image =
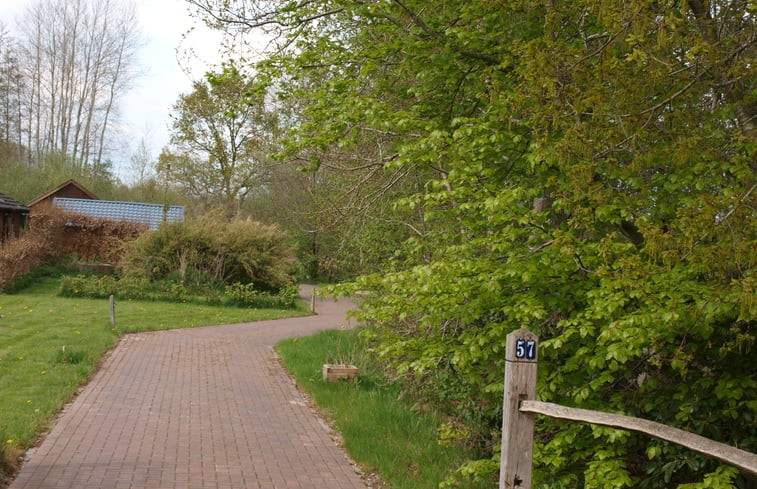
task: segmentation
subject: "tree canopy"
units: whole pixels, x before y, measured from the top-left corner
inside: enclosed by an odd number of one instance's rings
[[[753,451],[757,450],[757,379],[752,358],[755,341],[757,166],[755,66],[755,3],[747,0],[679,0],[611,2],[522,0],[507,2],[449,0],[432,4],[416,0],[271,2],[191,0],[212,24],[240,32],[263,27],[277,35],[277,51],[256,68],[280,84],[282,97],[297,99],[301,109],[286,146],[289,158],[309,161],[314,169],[338,160],[346,174],[368,165],[397,178],[391,207],[415,233],[393,252],[381,273],[364,275],[341,290],[367,292],[360,314],[377,343],[376,352],[397,375],[456,421],[462,440],[478,448],[481,458],[461,468],[456,476],[487,477],[496,470],[505,334],[523,326],[539,334],[542,346],[538,395],[543,400],[653,419]],[[658,441],[620,431],[539,419],[535,457],[537,487],[685,487],[744,487],[754,482],[736,470]]]
[[[221,207],[229,218],[236,216],[243,202],[250,192],[264,183],[263,177],[267,170],[267,160],[276,123],[274,115],[265,109],[264,95],[255,90],[255,82],[232,64],[226,64],[220,73],[208,73],[205,80],[196,81],[193,85],[193,91],[180,97],[174,108],[175,112],[172,127],[171,147],[165,149],[159,159],[158,171],[170,182],[177,184],[193,197],[200,199],[207,208]]]

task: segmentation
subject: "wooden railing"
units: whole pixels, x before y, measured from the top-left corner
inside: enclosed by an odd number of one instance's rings
[[[643,419],[596,411],[566,407],[558,404],[536,401],[536,390],[538,351],[538,338],[530,331],[520,329],[507,335],[505,387],[503,406],[503,421],[501,463],[499,489],[531,489],[532,483],[534,414],[539,414],[561,419],[583,422],[640,432],[656,438],[680,445],[748,472],[757,476],[757,455],[680,429]]]

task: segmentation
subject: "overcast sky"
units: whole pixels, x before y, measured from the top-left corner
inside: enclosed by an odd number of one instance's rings
[[[128,181],[129,161],[143,137],[155,159],[168,140],[169,111],[181,93],[190,92],[192,78],[198,79],[208,70],[222,61],[220,53],[221,35],[210,30],[189,15],[187,4],[182,0],[134,0],[137,7],[140,26],[145,43],[140,52],[140,69],[144,74],[134,82],[134,87],[120,103],[121,114],[120,129],[124,136],[124,147],[112,156],[120,176]],[[34,0],[0,0],[0,19],[13,33],[16,27],[16,20]],[[190,63],[182,61],[183,67],[191,72],[191,77],[185,73],[177,58],[177,49],[183,52],[192,48],[198,56]],[[183,41],[183,34],[194,27],[193,31]]]

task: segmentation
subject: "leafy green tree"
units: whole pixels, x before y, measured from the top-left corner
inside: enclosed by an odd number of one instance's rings
[[[754,270],[757,239],[757,146],[755,139],[755,3],[744,0],[623,2],[449,1],[430,5],[421,1],[225,2],[221,11],[203,0],[191,2],[213,13],[215,22],[230,27],[280,26],[279,51],[258,68],[287,81],[284,94],[302,100],[302,116],[286,148],[319,166],[323,151],[362,155],[392,174],[414,175],[419,185],[404,187],[405,195],[387,195],[420,232],[406,241],[385,271],[360,277],[343,292],[366,291],[360,316],[370,325],[379,357],[415,391],[469,428],[467,441],[482,458],[461,469],[457,476],[488,477],[496,470],[505,334],[524,326],[541,337],[539,398],[570,405],[624,413],[673,425],[752,451],[757,450],[757,377],[752,363],[757,307]],[[746,474],[670,445],[624,432],[539,418],[535,458],[537,487],[650,488],[746,487],[755,484]],[[367,136],[382,134],[380,154],[366,148]]]
[[[220,73],[209,73],[204,81],[195,82],[191,93],[181,96],[174,108],[176,113],[173,120],[171,145],[160,154],[157,171],[165,179],[181,188],[189,195],[199,200],[207,208],[221,208],[228,218],[238,215],[241,207],[248,195],[264,182],[272,138],[276,123],[275,115],[265,110],[264,94],[255,89],[255,81],[240,71],[232,64],[226,64]]]

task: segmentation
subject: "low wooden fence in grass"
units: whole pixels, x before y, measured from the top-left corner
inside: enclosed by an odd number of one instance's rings
[[[643,419],[596,411],[573,408],[551,403],[536,401],[536,390],[538,351],[538,336],[527,330],[521,329],[507,335],[506,352],[505,389],[503,405],[503,430],[499,489],[531,489],[532,483],[533,434],[535,413],[561,419],[583,422],[640,432],[682,446],[739,468],[757,476],[757,455],[680,429]]]

